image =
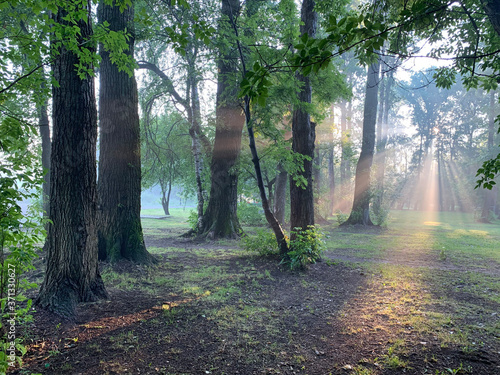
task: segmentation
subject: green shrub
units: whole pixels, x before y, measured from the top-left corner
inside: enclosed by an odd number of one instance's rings
[[[371,217],[374,224],[378,226],[386,226],[389,216],[389,209],[386,205],[382,204],[378,204],[374,203],[372,207]]]
[[[245,202],[240,202],[237,209],[238,211],[238,218],[241,223],[250,226],[262,226],[267,224],[266,220],[263,214],[260,213],[261,209],[259,205],[252,204]]]
[[[194,210],[190,210],[189,215],[187,219],[187,223],[188,223],[190,228],[194,231],[197,232],[198,226],[198,215],[196,211]]]
[[[336,214],[337,223],[340,225],[347,221],[349,217],[349,215],[343,213],[342,211],[338,210],[337,209]]]
[[[261,256],[274,256],[278,255],[279,251],[276,239],[272,231],[264,229],[258,229],[255,236],[246,235],[242,237],[241,241],[244,249],[250,252],[259,254]]]
[[[295,270],[305,269],[309,264],[313,264],[321,259],[321,253],[325,250],[326,246],[323,239],[324,235],[316,226],[310,226],[305,230],[300,230],[300,228],[295,228],[294,232],[291,233],[295,235],[295,239],[290,241],[289,249],[290,249],[286,256],[282,259],[281,263],[290,267],[290,269]]]

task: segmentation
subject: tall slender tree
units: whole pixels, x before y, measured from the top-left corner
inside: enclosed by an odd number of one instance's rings
[[[290,183],[291,214],[290,219],[291,230],[298,228],[305,230],[309,226],[314,224],[314,209],[313,186],[313,166],[315,135],[315,129],[310,117],[307,106],[311,102],[312,94],[310,78],[299,73],[296,78],[301,86],[298,96],[299,104],[293,113],[292,126],[293,139],[292,140],[292,150],[303,155],[309,157],[304,162],[303,169],[299,174],[306,183],[306,186],[298,186],[292,177]],[[301,36],[307,33],[310,38],[314,38],[316,34],[317,22],[317,14],[314,9],[315,5],[315,0],[302,0],[301,17],[302,24],[300,28],[300,32]]]
[[[156,259],[147,252],[144,242],[140,217],[141,175],[140,146],[140,131],[138,111],[137,85],[134,76],[120,70],[112,61],[109,53],[101,44],[100,87],[99,104],[100,142],[98,190],[99,208],[98,223],[99,259],[114,261],[125,259],[144,264],[154,263]],[[112,31],[128,31],[128,50],[124,53],[133,58],[134,50],[134,15],[133,2],[122,10],[117,4],[108,5],[102,0],[98,8],[98,19],[101,24],[107,23]]]
[[[45,277],[36,302],[39,306],[63,316],[72,316],[77,303],[93,301],[107,296],[98,268],[97,236],[96,229],[96,161],[97,115],[93,80],[87,73],[82,80],[75,68],[83,63],[78,54],[73,50],[69,50],[53,37],[51,44],[56,54],[52,64],[54,79],[59,83],[52,88],[53,112],[53,137],[51,157],[51,190],[49,216],[51,221],[45,246],[47,261]],[[80,32],[75,36],[77,45],[85,47],[85,55],[96,53],[91,41],[92,33],[90,6],[79,1],[64,2],[64,8],[60,7],[53,17],[56,25],[71,28],[76,24]],[[75,17],[75,13],[86,14],[85,18]]]
[[[377,112],[379,75],[380,67],[380,60],[377,58],[376,62],[372,63],[368,68],[367,75],[366,92],[364,106],[363,131],[361,153],[356,167],[354,196],[353,205],[349,218],[345,223],[350,225],[354,224],[373,225],[369,213],[371,193],[370,190],[371,176],[371,169],[375,147],[375,132]]]

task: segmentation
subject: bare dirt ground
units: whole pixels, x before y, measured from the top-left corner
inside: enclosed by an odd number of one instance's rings
[[[326,253],[323,261],[311,266],[307,272],[291,272],[280,267],[275,259],[261,259],[237,250],[238,242],[230,241],[223,244],[212,242],[197,243],[176,237],[153,236],[147,239],[148,246],[168,249],[156,255],[162,260],[153,271],[124,262],[114,266],[102,265],[103,273],[127,275],[120,283],[108,281],[109,300],[80,305],[75,321],[64,321],[43,311],[36,311],[26,338],[28,349],[22,368],[12,370],[13,374],[233,374],[468,374],[491,375],[500,374],[500,305],[478,293],[473,293],[473,285],[482,286],[473,276],[478,270],[468,264],[458,265],[444,262],[437,267],[434,262],[409,257],[361,259],[350,249],[337,249]],[[495,280],[500,278],[499,265],[495,263],[483,276]]]

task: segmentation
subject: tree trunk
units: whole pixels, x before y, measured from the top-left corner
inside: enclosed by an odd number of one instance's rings
[[[380,96],[383,105],[380,105],[379,122],[377,129],[377,179],[376,177],[377,185],[376,204],[379,209],[382,207],[384,198],[385,186],[384,186],[386,162],[386,147],[388,139],[388,116],[391,104],[391,92],[393,76],[393,71],[391,71],[389,75],[385,77],[385,82],[381,89],[383,89]]]
[[[297,74],[297,79],[302,85],[298,94],[299,106],[293,111],[292,126],[292,150],[297,153],[307,156],[312,160],[304,160],[303,171],[298,174],[307,182],[307,186],[303,187],[296,184],[292,177],[290,181],[291,214],[290,218],[291,232],[297,228],[304,231],[310,226],[315,224],[314,217],[314,210],[313,183],[312,182],[315,135],[315,129],[313,124],[310,119],[310,115],[304,107],[304,104],[311,103],[312,92],[310,78],[306,77],[301,74]],[[308,34],[310,38],[315,38],[317,22],[317,14],[314,10],[315,0],[303,0],[301,12],[301,35]],[[294,236],[292,232],[292,240]]]
[[[487,189],[483,189],[483,205],[480,219],[479,220],[480,222],[489,223],[490,221],[490,211],[494,213],[495,211],[495,198],[497,194],[497,187],[495,184],[491,190]],[[494,146],[495,122],[495,91],[490,91],[490,98],[489,111],[488,138],[487,145],[489,151],[493,150]]]
[[[328,174],[329,180],[328,178],[329,186],[329,204],[328,217],[332,215],[333,213],[333,208],[335,204],[335,184],[334,153],[334,146],[333,141],[330,147],[328,157]]]
[[[168,188],[162,184],[161,183],[162,198],[162,202],[161,200],[163,210],[164,210],[165,215],[170,215],[169,210],[169,206],[170,198],[172,187],[171,178],[168,183]]]
[[[100,45],[101,58],[100,75],[99,115],[100,125],[100,145],[98,191],[100,210],[98,216],[99,230],[98,234],[100,259],[114,262],[124,259],[143,264],[156,263],[155,258],[148,253],[145,246],[140,218],[141,190],[140,131],[138,108],[137,86],[134,76],[130,77],[126,72],[119,71],[117,66],[111,62],[110,54]],[[111,30],[118,31],[126,29],[130,34],[127,54],[133,57],[134,41],[133,4],[121,12],[119,6],[110,6],[100,2],[98,9],[98,17],[101,24],[107,21]]]
[[[280,253],[283,259],[287,256],[289,249],[283,229],[271,210],[266,194],[261,171],[260,162],[256,148],[250,109],[250,99],[245,96],[245,112],[247,129],[249,137],[249,145],[252,156],[252,162],[253,162],[263,209],[267,221],[274,233]]]
[[[217,64],[218,68],[218,81],[216,99],[216,130],[211,163],[211,187],[208,205],[203,217],[203,227],[199,233],[201,237],[218,238],[234,238],[239,236],[241,229],[237,216],[237,187],[238,175],[236,168],[240,152],[242,132],[245,122],[245,118],[238,99],[238,83],[235,78],[238,72],[235,62],[236,58],[230,51],[220,50]],[[240,5],[239,0],[222,0],[222,15],[219,27],[220,32],[224,35],[224,31],[231,30],[236,19],[240,12]]]
[[[277,167],[278,174],[276,178],[275,186],[274,203],[274,214],[278,222],[283,226],[285,222],[286,195],[286,190],[288,177],[288,173],[284,169],[281,163]]]
[[[41,139],[42,153],[42,165],[44,172],[44,179],[42,187],[43,195],[42,199],[43,215],[44,217],[48,217],[49,213],[50,193],[50,170],[51,148],[51,144],[49,122],[47,110],[47,101],[39,109],[39,126]]]
[[[96,222],[96,156],[97,118],[93,79],[88,77],[82,81],[74,68],[79,62],[78,56],[62,47],[58,47],[59,40],[52,40],[52,47],[60,52],[52,61],[52,72],[59,85],[52,87],[53,113],[53,138],[51,154],[50,221],[45,248],[47,259],[45,275],[36,304],[43,308],[65,317],[72,317],[77,303],[95,301],[101,298],[106,298],[107,294],[98,269],[98,260]],[[88,42],[92,35],[90,8],[88,20],[79,20],[76,25],[81,29],[77,44],[89,46]],[[69,22],[63,19],[67,14],[61,7],[55,16],[55,22],[69,27]],[[80,10],[82,6],[73,3]]]
[[[191,125],[189,131],[192,141],[192,148],[195,164],[195,174],[197,190],[197,207],[198,219],[197,230],[200,231],[203,227],[204,207],[206,192],[204,186],[202,177],[204,162],[204,155],[202,152],[202,143],[204,141],[205,155],[209,155],[211,151],[211,146],[208,140],[204,135],[201,129],[201,115],[198,91],[198,80],[195,76],[195,71],[189,71],[190,101],[190,107],[185,109],[188,111],[188,120]],[[192,64],[194,67],[194,57]]]
[[[380,61],[378,61],[369,66],[368,71],[364,109],[363,130],[361,153],[356,167],[355,184],[353,207],[350,215],[345,224],[352,225],[352,224],[373,225],[369,213],[371,193],[370,190],[370,176],[375,146],[375,130],[377,110],[378,81],[380,66]]]
[[[492,25],[494,29],[500,37],[500,0],[481,0],[481,2]]]

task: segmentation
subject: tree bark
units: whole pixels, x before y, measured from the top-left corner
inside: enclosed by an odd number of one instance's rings
[[[163,210],[164,210],[165,215],[170,215],[169,210],[169,205],[172,187],[172,185],[171,178],[168,182],[168,188],[162,184],[161,183],[162,198],[162,202],[161,200]]]
[[[383,102],[379,108],[380,112],[378,117],[379,121],[377,129],[377,168],[376,170],[377,176],[376,180],[377,184],[376,204],[380,209],[383,205],[385,185],[384,186],[386,162],[386,147],[388,139],[388,116],[391,104],[391,94],[393,75],[393,70],[387,76],[383,75],[385,80],[380,97]]]
[[[252,156],[252,162],[253,162],[262,205],[266,219],[276,238],[279,251],[282,257],[286,257],[289,250],[284,232],[279,222],[272,212],[267,198],[260,165],[260,160],[257,152],[251,117],[250,106],[250,99],[245,96],[245,111],[247,130],[249,137],[249,146]]]
[[[285,222],[286,196],[286,191],[288,176],[288,174],[280,163],[277,168],[278,173],[276,177],[275,187],[274,202],[274,214],[278,222],[283,226]]]
[[[99,119],[100,123],[100,143],[98,193],[100,211],[98,215],[99,230],[98,234],[100,259],[115,262],[124,259],[143,264],[151,264],[156,262],[155,258],[146,251],[140,218],[141,179],[140,130],[138,109],[137,85],[134,76],[130,76],[111,62],[110,55],[101,45],[100,50],[101,60],[100,71]],[[133,19],[134,15],[133,4],[120,12],[119,6],[110,6],[101,1],[98,8],[99,23],[109,22],[109,28],[114,31],[128,30],[129,34],[127,55],[132,57],[135,41]]]
[[[481,0],[481,2],[490,21],[494,29],[499,36],[500,36],[500,0]]]
[[[47,218],[49,214],[50,192],[50,170],[51,148],[51,141],[49,124],[49,120],[47,110],[47,101],[39,108],[39,126],[41,139],[42,153],[42,165],[44,172],[44,178],[42,188],[43,195],[42,200],[43,216]]]
[[[304,160],[303,171],[298,173],[308,182],[306,187],[297,186],[292,177],[290,180],[290,188],[291,210],[290,223],[293,240],[295,228],[299,228],[299,230],[305,230],[310,226],[315,224],[314,217],[313,168],[315,133],[315,129],[310,119],[310,115],[304,107],[304,104],[311,103],[312,94],[310,78],[306,77],[299,73],[296,80],[302,85],[298,95],[299,105],[293,112],[292,125],[292,151],[309,157],[310,160]],[[301,35],[307,34],[312,38],[316,36],[317,18],[317,14],[314,10],[315,4],[315,0],[302,0],[301,18],[302,24],[300,29]]]
[[[220,50],[217,63],[218,69],[218,81],[216,99],[216,130],[211,163],[211,187],[208,205],[203,217],[203,226],[198,236],[213,238],[234,238],[239,236],[241,229],[237,216],[237,190],[238,174],[236,169],[241,147],[242,132],[245,122],[245,118],[238,99],[238,83],[236,79],[238,72],[235,62],[236,58],[230,50]],[[222,0],[221,19],[219,23],[219,29],[222,34],[226,30],[232,30],[240,11],[240,0]]]
[[[78,56],[62,47],[56,45],[60,42],[53,39],[51,44],[61,52],[53,59],[52,72],[59,85],[52,86],[53,110],[53,138],[51,154],[51,189],[49,217],[52,223],[48,226],[48,232],[45,248],[47,259],[45,275],[36,304],[41,307],[64,317],[73,317],[77,303],[95,301],[101,298],[106,298],[107,294],[98,269],[98,260],[96,222],[96,156],[97,118],[93,78],[89,77],[83,80],[78,76],[74,66],[80,62]],[[76,25],[80,28],[80,34],[77,41],[79,45],[87,45],[92,35],[92,29],[89,8],[87,20],[79,20]],[[60,8],[54,17],[56,23],[69,26],[68,21],[64,20],[67,12]]]
[[[369,225],[373,225],[371,220],[369,211],[371,194],[370,189],[370,177],[375,145],[375,130],[377,111],[378,80],[380,67],[380,62],[379,60],[371,65],[368,69],[364,109],[363,130],[361,153],[356,168],[354,198],[351,214],[345,224],[350,225],[356,224]]]

